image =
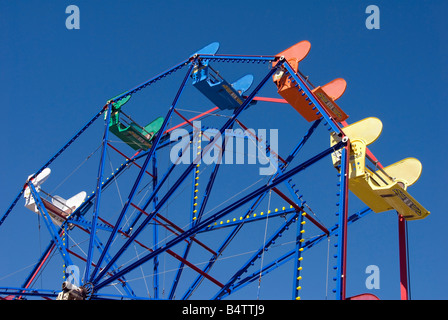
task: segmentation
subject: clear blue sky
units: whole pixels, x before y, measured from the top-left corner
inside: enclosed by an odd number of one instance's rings
[[[341,76],[349,86],[339,104],[349,116],[350,123],[372,116],[380,118],[384,127],[381,136],[370,148],[385,166],[410,156],[418,158],[423,164],[422,177],[408,191],[432,213],[427,219],[408,223],[411,284],[411,298],[416,299],[446,299],[446,270],[448,246],[445,235],[447,222],[444,192],[447,178],[446,161],[448,154],[444,137],[448,79],[446,1],[338,1],[332,0],[306,1],[116,1],[0,1],[0,77],[3,117],[3,136],[1,140],[0,209],[2,215],[29,176],[37,170],[84,124],[112,97],[133,87],[183,60],[200,48],[214,41],[221,42],[220,53],[273,55],[302,40],[311,41],[311,52],[300,68],[314,84],[321,85]],[[347,296],[369,292],[383,299],[399,299],[398,246],[397,219],[394,212],[369,215],[349,228]],[[24,208],[22,199],[0,229],[0,286],[19,286],[30,269],[11,275],[16,270],[30,265],[46,246],[47,233],[43,224],[39,233],[37,218]],[[310,126],[290,106],[260,103],[250,108],[241,119],[249,128],[279,128],[280,154],[287,154]],[[317,169],[296,180],[309,204],[328,227],[335,223],[336,175],[329,159],[323,161]],[[144,92],[126,112],[145,124],[157,117],[165,115],[183,76],[183,70],[171,80],[166,80]],[[302,299],[325,299],[327,245],[325,241],[304,255]],[[101,142],[102,121],[89,136],[74,145],[70,152],[54,166],[48,189],[56,188]],[[288,264],[263,278],[260,291],[254,286],[241,290],[234,298],[291,299],[292,264]],[[96,161],[84,174],[77,173],[57,191],[66,198],[81,190],[92,191],[98,166]],[[218,184],[215,205],[254,182],[254,178],[246,180],[244,168],[234,168],[240,175]],[[257,82],[267,71],[267,66],[245,70],[243,65],[221,65],[230,82],[248,72],[254,73]],[[194,97],[195,89],[189,89],[179,108],[205,111],[211,107],[207,100]],[[369,290],[365,288],[365,267],[376,264],[381,270],[381,289]],[[80,30],[67,30],[65,8],[72,3],[80,8]],[[365,8],[372,3],[380,8],[380,30],[367,30]],[[42,282],[42,287],[59,289],[63,267],[58,261]],[[327,136],[320,136],[297,162],[328,146]],[[259,247],[256,243],[253,247],[233,246],[227,256],[243,253],[241,263],[250,257],[246,252]],[[242,245],[251,238],[253,232],[262,238],[266,226],[263,222],[238,240]],[[216,291],[216,286],[205,283],[201,298],[211,297]],[[223,283],[227,280],[224,264],[212,274]],[[192,261],[201,262],[208,260],[209,255],[198,250]],[[364,207],[351,195],[350,213]],[[274,85],[269,84],[263,95],[277,98]],[[175,218],[178,207],[172,205],[169,215]],[[132,156],[132,150],[121,144],[122,151]],[[283,206],[281,201],[274,199],[270,206]],[[329,291],[333,288],[330,262]],[[208,241],[216,246],[220,243],[217,237]],[[309,226],[310,236],[319,232]],[[121,196],[125,199],[129,191],[121,191]],[[330,247],[330,261],[335,249]],[[176,252],[183,253],[183,247],[179,246]],[[172,124],[181,121],[177,116]]]

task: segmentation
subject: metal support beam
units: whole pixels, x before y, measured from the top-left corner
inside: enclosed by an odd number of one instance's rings
[[[32,195],[39,210],[44,219],[45,224],[54,242],[62,254],[62,257],[66,266],[73,265],[73,263],[65,247],[57,229],[53,222],[44,205],[41,199],[32,182],[30,182],[26,185],[28,185],[31,191]]]
[[[230,232],[222,243],[217,251],[216,255],[212,256],[207,264],[203,269],[204,272],[209,272],[213,266],[219,256],[221,256],[223,252],[230,242],[242,228],[245,223],[248,222],[246,218],[233,224],[229,223],[224,226],[233,226],[234,227]],[[268,192],[267,190],[266,192],[258,196],[254,201],[250,207],[241,217],[246,217],[251,215],[261,202],[267,194]],[[201,283],[202,277],[198,276],[182,298],[184,300],[188,299],[200,283]],[[197,233],[201,232],[205,232],[210,230],[214,230],[213,224],[212,224],[198,231]],[[262,216],[264,220],[268,216]],[[291,211],[295,213],[295,210]],[[255,221],[255,219],[252,220]]]
[[[288,156],[283,164],[279,166],[280,171],[277,175],[282,174],[290,163],[295,157],[311,136],[321,121],[321,119],[317,119],[310,127],[305,135],[293,149],[293,150]],[[248,221],[247,219],[233,223],[229,223],[221,227],[234,226],[233,230],[229,234],[220,247],[217,251],[217,256],[221,255],[229,243],[233,238],[241,229],[243,225],[247,222],[258,220],[261,216],[256,219],[252,219]],[[258,197],[242,217],[245,217],[252,214],[253,212],[258,206],[267,193],[267,192]],[[201,278],[199,275],[198,277],[183,296],[183,299],[188,299],[196,288],[201,282]],[[206,271],[210,269],[216,261],[217,257],[213,256],[208,263],[202,271]],[[198,232],[203,232],[216,229],[211,225],[204,229]],[[275,214],[271,214],[270,217],[275,216]],[[295,212],[295,208],[294,210],[287,213]],[[271,177],[271,181],[274,177]],[[267,216],[263,217],[263,219]],[[220,226],[216,228],[220,228]],[[202,205],[201,208],[202,211]]]
[[[196,194],[196,182],[197,181],[193,180],[193,189],[192,214],[192,221],[194,217],[193,225],[197,225],[201,220],[202,216],[204,212],[219,169],[220,168],[221,158],[224,153],[226,145],[226,140],[222,148],[221,153],[218,160],[215,164],[204,192],[199,209],[199,213],[194,207],[194,198]],[[172,287],[169,297],[171,300],[174,296],[174,294],[181,275],[183,271],[183,264],[181,263],[179,267],[174,281]],[[192,242],[190,242],[185,249],[183,258],[186,259],[189,253],[191,248]],[[198,135],[202,132],[200,127],[198,132],[197,128],[194,128],[193,135],[193,142],[196,134]],[[212,260],[216,258],[220,255],[216,252],[213,252]],[[209,271],[209,267],[202,270],[205,274]],[[198,279],[203,279],[203,274],[198,275]],[[190,238],[194,241],[196,234]],[[195,174],[192,178],[196,179],[197,175]],[[199,162],[196,166],[196,168],[199,168]],[[189,120],[189,122],[193,127],[193,125]],[[224,140],[226,137],[224,135]]]
[[[321,102],[314,94],[309,88],[305,81],[295,72],[288,62],[284,62],[284,66],[289,73],[295,81],[299,84],[301,88],[310,100],[310,101],[317,109],[316,113],[320,113],[325,120],[336,133],[342,133],[341,129],[335,120],[332,117],[331,118]]]
[[[99,289],[107,285],[122,275],[134,269],[147,261],[152,259],[159,254],[165,251],[176,244],[191,236],[215,221],[219,219],[255,198],[261,194],[267,191],[298,173],[304,170],[315,163],[329,155],[333,152],[341,148],[344,144],[343,142],[339,142],[339,143],[323,151],[317,155],[295,167],[280,177],[274,179],[271,185],[261,187],[253,192],[232,204],[221,210],[217,213],[202,221],[197,225],[177,237],[166,244],[166,245],[143,257],[139,260],[124,268],[115,275],[101,282],[96,284],[95,288]],[[135,239],[135,233],[128,241]],[[127,248],[126,244],[121,248],[123,249]]]
[[[300,212],[304,212],[303,209],[303,207],[298,206],[295,202],[290,199],[275,187],[272,190],[276,193],[283,199],[296,209],[296,211]],[[306,218],[320,229],[326,233],[327,234],[329,234],[329,231],[321,224],[312,217],[308,215],[306,215]]]
[[[197,159],[202,158],[202,155],[208,152],[216,142],[217,139],[215,139],[207,145],[190,165],[168,191],[151,214],[145,218],[145,219],[137,229],[130,237],[128,240],[116,254],[112,261],[118,259],[121,255],[138,235],[152,219],[157,211],[161,208],[182,183],[198,162]],[[265,77],[251,93],[247,99],[243,103],[234,113],[232,117],[224,124],[220,131],[221,137],[226,129],[232,125],[238,116],[249,104],[253,98],[269,79],[270,79],[277,69],[283,62],[282,60],[276,67],[271,69]],[[96,284],[110,267],[112,265],[109,263],[93,282]],[[166,129],[163,125],[158,135]],[[189,70],[188,77],[191,72],[193,65],[192,63]],[[151,150],[156,147],[158,140],[152,146]]]
[[[103,184],[103,179],[104,165],[106,157],[106,152],[108,141],[110,119],[112,111],[112,105],[110,102],[106,111],[105,127],[102,142],[102,147],[99,167],[98,169],[96,189],[95,190],[96,195],[94,203],[94,208],[89,243],[84,279],[84,283],[88,281],[90,272],[90,268],[93,256],[93,251],[94,243],[96,235],[96,229],[99,211],[100,205],[101,196]]]
[[[164,78],[172,73],[177,71],[188,65],[188,64],[193,60],[189,58],[179,63],[173,67],[146,81],[130,90],[127,91],[114,98],[114,101],[118,101],[141,90],[148,86],[153,84],[158,81]]]
[[[52,239],[36,264],[33,268],[28,277],[27,277],[22,285],[23,288],[29,288],[38,274],[41,270],[45,262],[46,262],[50,255],[53,251],[55,247],[55,241]],[[58,231],[60,238],[64,234],[64,230],[60,229]]]
[[[267,264],[262,268],[261,272],[262,276],[274,270],[289,261],[294,257],[295,250],[292,250],[275,260]],[[260,271],[258,271],[242,279],[235,284],[232,291],[233,293],[241,289],[250,283],[258,279],[260,275]],[[302,247],[305,251],[316,245],[328,237],[328,236],[324,233],[310,239],[305,242]],[[369,207],[363,209],[350,216],[348,220],[348,225],[353,223],[364,217],[372,211]],[[336,223],[330,230],[330,235],[334,235],[338,230],[338,226]]]
[[[408,277],[407,254],[407,248],[406,221],[402,216],[398,214],[398,224],[399,246],[399,253],[400,275],[400,292],[401,300],[409,300],[408,289]]]
[[[178,91],[159,131],[153,141],[153,143],[147,155],[144,163],[136,179],[126,202],[119,216],[115,225],[114,229],[109,237],[104,250],[99,259],[97,265],[92,273],[90,278],[90,282],[93,282],[96,275],[100,267],[105,255],[108,251],[110,246],[114,239],[116,234],[127,211],[132,201],[136,191],[139,185],[148,165],[151,158],[156,149],[157,146],[170,118],[185,87],[186,83],[190,76],[194,65],[192,62]],[[107,270],[111,266],[113,262],[108,264],[106,268],[102,271],[101,275],[104,275]]]
[[[155,300],[159,298],[159,276],[158,274],[159,260],[157,256],[154,260],[153,271],[153,280],[154,296]],[[153,190],[155,190],[157,186],[158,182],[157,156],[156,151],[154,151],[152,167],[153,183]],[[154,248],[157,249],[159,240],[158,230],[159,228],[158,224],[154,224],[153,229],[153,236]],[[156,193],[153,199],[154,208],[156,207],[158,199]]]
[[[213,298],[215,300],[220,300],[226,291],[231,293],[231,288],[233,284],[242,274],[246,272],[249,267],[253,265],[255,261],[261,258],[263,251],[267,250],[284,231],[289,228],[292,223],[296,221],[297,217],[301,212],[297,212],[288,218],[289,219],[268,239],[266,241],[253,255],[230,279],[215,295]]]
[[[207,60],[221,62],[223,61],[228,62],[243,62],[250,63],[248,62],[257,63],[261,63],[272,62],[278,59],[278,57],[274,56],[264,56],[260,55],[256,56],[250,55],[252,56],[232,55],[217,55],[199,54],[198,57],[202,60]]]
[[[337,269],[336,286],[336,299],[341,300],[345,300],[346,296],[346,278],[347,276],[346,271],[347,237],[348,202],[349,165],[350,149],[350,144],[347,140],[347,145],[342,150],[341,160],[340,179],[339,208],[338,237]]]

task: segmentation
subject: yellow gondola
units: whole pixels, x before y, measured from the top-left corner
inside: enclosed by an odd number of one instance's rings
[[[420,177],[422,170],[422,166],[419,160],[412,158],[407,158],[384,168],[380,168],[377,170],[370,168],[366,165],[366,156],[367,146],[377,140],[381,133],[382,129],[382,124],[380,120],[374,117],[370,117],[347,126],[341,129],[350,140],[351,149],[350,153],[349,170],[349,188],[355,195],[375,212],[377,213],[391,210],[395,210],[407,220],[415,220],[422,219],[431,214],[407,192],[407,188],[416,182]],[[332,156],[333,165],[338,169],[340,164],[340,153],[334,152]],[[331,145],[338,143],[342,138],[334,132],[331,136]]]

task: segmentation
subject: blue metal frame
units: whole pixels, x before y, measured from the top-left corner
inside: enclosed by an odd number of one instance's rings
[[[347,238],[348,200],[349,167],[350,145],[348,141],[347,144],[342,150],[340,172],[340,183],[339,202],[338,204],[339,208],[338,237],[337,250],[338,248],[336,271],[337,271],[336,282],[336,289],[335,291],[337,300],[345,300],[346,274],[346,260]]]
[[[67,148],[99,118],[107,108],[107,103],[103,108],[90,119],[76,134],[53,155],[33,176],[32,178],[36,176],[46,168],[62,154]],[[86,213],[93,203],[92,201],[97,198],[98,192],[95,192],[86,199],[86,200],[71,216],[66,223],[72,223],[76,225],[83,225],[90,227],[93,225],[82,220],[82,216]],[[158,81],[188,64],[188,60],[181,63],[151,79],[115,98],[117,101],[142,89]],[[149,151],[131,160],[126,159],[126,162],[119,167],[115,173],[108,177],[104,183],[103,188],[113,181],[117,176],[127,168],[129,164],[149,153]],[[24,284],[28,283],[33,275],[35,274],[43,262],[44,258],[54,246],[54,239],[52,239],[29,275],[25,280]],[[25,189],[26,184],[21,190],[3,215],[0,220],[0,225],[3,223],[17,203]],[[110,228],[97,223],[96,226],[106,230]]]
[[[40,213],[43,216],[45,224],[51,236],[59,250],[62,254],[62,257],[66,266],[73,265],[73,263],[71,259],[55,226],[41,199],[32,182],[30,182],[27,184],[30,189],[33,197]]]
[[[212,224],[252,200],[252,206],[247,210],[245,215],[253,212],[270,190],[281,184],[285,184],[298,203],[302,201],[295,193],[289,179],[342,147],[341,187],[339,223],[330,230],[330,234],[325,233],[307,242],[302,242],[303,218],[299,209],[286,210],[282,213],[272,213],[270,217],[291,212],[288,219],[234,275],[218,292],[214,298],[221,299],[256,279],[260,274],[264,275],[290,259],[295,258],[293,298],[297,297],[299,259],[304,251],[331,234],[338,233],[339,237],[338,271],[337,298],[344,299],[346,227],[368,212],[361,212],[347,218],[348,181],[347,176],[348,142],[344,141],[317,154],[286,172],[286,169],[322,121],[332,130],[343,135],[341,128],[329,115],[319,100],[315,97],[302,77],[295,72],[288,63],[279,57],[264,56],[203,55],[199,54],[183,61],[175,66],[111,100],[46,163],[34,176],[47,167],[85,131],[107,108],[109,104],[127,97],[179,70],[186,66],[189,68],[181,84],[159,132],[154,139],[150,149],[122,165],[103,183],[103,171],[108,138],[108,126],[111,112],[107,113],[101,157],[98,169],[96,189],[66,222],[84,226],[90,230],[89,246],[84,281],[92,283],[94,290],[92,298],[112,297],[124,297],[138,300],[131,288],[125,285],[126,295],[122,296],[99,294],[99,291],[117,279],[122,279],[128,273],[148,261],[154,259],[154,298],[159,299],[158,257],[165,252],[185,239],[195,237],[198,233],[209,232],[217,229]],[[202,199],[190,228],[179,235],[162,247],[155,246],[153,251],[120,270],[116,268],[116,262],[168,201],[173,194],[191,173],[199,159],[214,146],[214,141],[210,142],[180,176],[159,201],[159,191],[176,166],[172,164],[159,182],[158,178],[156,152],[162,145],[162,136],[182,94],[193,69],[199,60],[207,61],[257,63],[277,62],[222,127],[219,132],[223,136],[226,129],[232,127],[237,118],[249,105],[257,94],[279,68],[285,69],[307,97],[318,113],[322,113],[322,118],[315,121],[281,166],[279,171],[268,183],[236,201],[204,220],[202,218],[205,209],[219,169],[219,164],[215,165],[209,177]],[[131,163],[141,158],[145,159],[127,199],[113,228],[98,223],[102,190],[111,182]],[[121,224],[132,201],[151,159],[153,176],[151,195],[143,207],[144,211],[153,202],[153,210],[137,225],[142,213],[139,213],[126,232],[129,237],[118,251],[111,256],[110,247],[118,232],[123,232]],[[265,265],[260,272],[241,280],[239,278],[260,256],[291,224],[298,221],[295,249],[270,264]],[[51,241],[26,283],[36,271],[37,266],[41,264],[46,253],[55,245],[64,252],[67,266],[72,263],[69,256],[34,187],[29,183],[52,237]],[[268,218],[260,216],[256,219],[247,219],[226,225],[233,227],[227,237],[202,271],[207,274],[216,260],[245,223]],[[169,295],[170,300],[174,297],[184,264],[181,259],[179,271],[175,277]],[[182,298],[187,300],[203,278],[203,273],[199,275]],[[104,246],[96,236],[96,229],[108,230],[110,234]],[[24,186],[0,220],[1,225],[24,192]],[[94,243],[99,248],[100,256],[92,273],[90,267],[93,261]],[[93,204],[93,219],[87,222],[83,217]],[[158,226],[154,223],[153,232],[153,242],[158,243]],[[192,244],[192,240],[185,248],[182,258],[187,259]],[[35,294],[28,288],[8,288],[20,290],[26,294]],[[54,291],[48,291],[48,296],[54,296]],[[0,294],[9,290],[0,289]]]
[[[130,90],[127,91],[115,97],[114,98],[115,103],[116,102],[145,88],[153,84],[171,74],[181,69],[189,64],[189,63],[194,59],[190,58],[179,63],[173,67],[148,80]],[[111,101],[108,102],[112,102],[112,99]]]
[[[104,258],[105,252],[106,254],[119,228],[123,218],[125,215],[132,201],[136,191],[139,185],[148,165],[151,158],[162,135],[166,128],[168,122],[176,106],[180,96],[184,89],[185,85],[191,74],[194,64],[191,64],[189,69],[179,89],[159,131],[154,139],[153,144],[150,149],[143,165],[139,173],[126,202],[121,212],[113,230],[105,246],[105,248],[99,259],[95,268],[90,277],[90,282],[94,284],[108,271],[112,264],[112,262],[108,263],[104,269],[103,269],[96,280],[95,277],[98,272]],[[116,261],[117,257],[113,257],[111,261]],[[122,252],[125,250],[119,250]]]
[[[97,183],[95,191],[96,195],[94,203],[93,218],[92,216],[91,230],[89,244],[86,262],[86,266],[84,280],[86,282],[88,281],[90,273],[90,268],[92,260],[93,254],[93,247],[96,235],[96,229],[99,211],[103,182],[103,177],[104,165],[106,157],[106,150],[108,141],[109,127],[110,119],[112,111],[112,105],[110,102],[106,111],[105,127],[102,142],[101,158],[100,161],[97,178]]]
[[[159,278],[158,274],[159,260],[157,256],[154,260],[153,272],[154,270],[153,281],[154,295],[155,299],[159,299]],[[155,150],[154,152],[152,165],[153,183],[153,190],[157,187],[158,179],[157,158],[157,154]],[[153,235],[154,247],[158,249],[159,235],[158,224],[154,224],[153,229]],[[153,200],[154,209],[156,207],[158,199],[156,195]]]
[[[300,284],[302,269],[301,262],[303,258],[302,253],[304,251],[303,246],[304,239],[303,234],[305,231],[304,226],[306,222],[303,217],[308,213],[304,212],[300,214],[297,220],[296,233],[296,243],[294,257],[294,269],[292,283],[293,283],[292,290],[292,300],[297,299],[296,300],[300,299],[300,292],[301,288]]]
[[[278,56],[269,56],[257,55],[253,56],[247,55],[219,55],[217,54],[213,55],[205,54],[201,54],[197,56],[199,57],[203,60],[215,61],[220,62],[228,62],[259,63],[257,64],[262,63],[272,62],[278,60]]]
[[[263,267],[261,271],[262,276],[272,271],[293,259],[295,255],[295,250],[292,250],[275,260],[269,263],[266,263]],[[335,224],[330,230],[330,234],[328,235],[324,233],[314,237],[304,243],[302,247],[305,251],[316,245],[328,237],[336,234],[338,230],[338,224]],[[260,271],[257,271],[235,283],[233,287],[232,292],[236,292],[252,282],[258,279],[260,275]],[[351,215],[347,220],[349,225],[355,222],[369,214],[372,210],[367,207]]]
[[[61,290],[36,289],[25,288],[19,287],[0,287],[0,295],[28,296],[36,296],[49,298],[51,297],[56,298]],[[140,297],[133,295],[120,295],[106,294],[102,294],[101,297],[94,295],[91,298],[91,300],[101,300],[108,299],[108,300],[112,299],[121,300],[125,299],[140,300],[148,300],[148,297]]]
[[[283,175],[273,180],[271,185],[261,187],[253,192],[225,208],[221,210],[217,213],[202,221],[195,226],[186,231],[167,243],[164,247],[159,248],[144,256],[138,261],[135,262],[124,268],[113,276],[110,277],[101,282],[97,281],[102,277],[98,277],[94,283],[96,290],[100,289],[111,283],[122,275],[134,269],[147,261],[152,259],[157,255],[164,252],[171,247],[196,233],[197,231],[218,220],[261,194],[271,189],[281,183],[320,160],[329,155],[336,150],[340,149],[344,145],[343,141],[325,150],[313,157],[290,170]],[[138,233],[136,231],[127,241],[111,261],[115,261],[127,247],[135,238]],[[149,215],[139,228],[141,231],[153,215]],[[164,199],[168,197],[167,193]]]
[[[321,121],[319,120],[315,121],[304,136],[285,160],[285,163],[280,166],[280,171],[276,175],[272,177],[268,183],[269,184],[271,180],[277,176],[282,174],[289,164],[294,158],[305,144],[308,140]],[[229,226],[227,227],[234,226],[234,228],[229,234],[220,246],[217,252],[217,254],[219,257],[230,242],[241,229],[244,224],[248,222],[256,221],[260,219],[265,219],[266,216],[258,216],[258,218],[248,219],[243,219],[242,221],[238,221],[234,223],[227,223],[224,227]],[[256,198],[250,208],[241,216],[243,217],[250,216],[258,206],[266,195],[267,195],[268,191]],[[184,295],[182,299],[187,299],[193,292],[199,284],[202,278],[199,274],[197,278]],[[208,263],[203,270],[204,272],[208,272],[216,261],[216,257],[214,256],[210,258]],[[214,229],[213,225],[209,225],[204,229],[197,232],[202,232],[212,230]],[[276,216],[275,212],[270,214],[271,218],[272,217]],[[279,214],[285,214],[289,212],[287,211]],[[201,204],[201,210],[203,211],[203,207]],[[295,209],[290,211],[291,212],[295,212]]]
[[[153,154],[160,139],[175,108],[179,98],[184,89],[186,83],[191,74],[194,64],[191,64],[189,69],[180,87],[164,121],[158,133],[154,139],[153,144],[147,155],[144,163],[142,167],[126,202],[115,225],[114,229],[106,243],[105,250],[101,256],[95,269],[91,276],[90,281],[94,284],[103,276],[104,276],[111,266],[114,261],[121,255],[132,241],[128,241],[125,248],[121,248],[117,254],[112,259],[112,261],[107,264],[100,273],[96,279],[95,278],[104,257],[105,252],[107,252],[116,234],[124,216],[131,203],[142,177],[145,172],[152,155]],[[130,237],[132,238],[141,231],[140,228]],[[147,223],[142,223],[143,229]]]
[[[263,251],[267,251],[269,248],[275,241],[279,237],[280,237],[283,232],[288,229],[291,224],[295,222],[300,212],[296,212],[290,216],[288,220],[263,244],[243,266],[237,271],[225,285],[225,286],[218,291],[215,295],[213,299],[220,300],[226,293],[229,294],[231,293],[233,283],[240,278],[242,274],[246,272],[248,268],[254,265],[255,261],[261,258]]]
[[[196,158],[189,166],[160,201],[152,213],[148,215],[145,219],[130,237],[128,240],[112,259],[113,262],[121,255],[134,240],[136,237],[152,219],[157,211],[161,208],[174,192],[180,185],[191,171],[197,162],[197,159],[201,159],[203,154],[209,151],[215,142],[210,142],[201,152]],[[268,74],[254,90],[239,108],[235,111],[233,115],[223,126],[220,131],[221,135],[224,133],[225,129],[229,128],[233,123],[241,112],[245,109],[265,83],[269,80],[276,70],[275,68],[272,68]],[[101,283],[98,284],[99,280],[103,277],[105,273],[110,267],[110,263],[104,267],[104,268],[97,278],[91,281],[94,285],[101,287]],[[151,150],[157,145],[159,139],[156,139]],[[163,132],[165,127],[164,126],[159,132]],[[191,65],[189,75],[191,72],[193,65]],[[111,277],[104,282],[110,281]],[[153,252],[159,251],[157,249]],[[142,257],[141,261],[145,259]],[[168,119],[169,117],[164,118]]]
[[[204,193],[203,198],[199,207],[199,213],[195,208],[194,204],[198,202],[194,201],[197,200],[197,189],[196,182],[199,175],[197,173],[198,170],[195,171],[193,175],[192,191],[191,221],[193,221],[193,226],[200,222],[209,198],[210,193],[220,166],[220,162],[215,163],[213,171],[210,177]],[[179,266],[178,271],[176,275],[169,295],[169,299],[173,298],[182,273],[183,272],[184,264],[182,261]],[[191,249],[193,243],[192,241],[187,244],[182,258],[186,260]],[[200,164],[196,164],[196,168],[199,168]],[[203,275],[199,275],[202,280]],[[213,256],[216,257],[220,255],[218,254]],[[224,144],[223,151],[224,151],[225,146]]]
[[[309,104],[314,105],[313,109],[317,108],[316,114],[321,114],[324,119],[326,124],[328,124],[333,131],[341,135],[342,130],[334,119],[330,117],[328,113],[323,106],[322,102],[319,100],[309,88],[305,80],[302,79],[300,75],[295,72],[288,62],[284,62],[284,66],[294,81],[295,80],[297,82],[296,87],[297,85],[309,99]]]
[[[198,210],[194,208],[197,206],[197,191],[196,193],[199,176],[199,169],[194,169],[192,176],[192,188],[190,210],[190,221],[194,221],[196,211]],[[181,261],[178,268],[171,287],[168,297],[168,299],[173,299],[181,276],[182,275],[185,264],[183,261]],[[198,146],[197,142],[201,133],[201,128],[193,128],[193,137],[192,141],[194,142],[193,147],[193,152],[196,152]],[[187,259],[189,253],[193,242],[193,240],[186,245],[182,258]],[[196,168],[200,167],[200,163],[196,164]]]

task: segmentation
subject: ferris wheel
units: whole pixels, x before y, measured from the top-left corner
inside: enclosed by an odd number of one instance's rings
[[[334,299],[376,299],[371,293],[347,297],[347,228],[372,212],[397,212],[399,226],[402,296],[407,294],[405,222],[424,218],[430,213],[410,195],[408,188],[418,180],[423,167],[416,158],[407,158],[384,167],[368,148],[381,135],[382,123],[378,118],[371,117],[349,124],[347,114],[336,102],[344,93],[347,85],[344,79],[338,78],[322,86],[314,86],[298,67],[310,52],[310,42],[303,41],[275,55],[227,55],[218,53],[219,45],[215,41],[174,66],[139,85],[110,99],[41,167],[29,175],[20,191],[0,218],[0,232],[16,227],[14,250],[23,250],[22,259],[3,258],[11,264],[10,274],[0,275],[0,298],[5,299],[49,299],[72,300],[119,299],[221,299],[246,297],[245,288],[255,288],[248,298],[256,298],[265,282],[272,277],[289,298],[298,300],[307,295],[303,284],[308,250],[325,241],[333,242],[330,266],[326,278],[334,278],[327,286]],[[275,112],[264,117],[263,106],[270,108],[286,107],[302,116],[301,126],[290,128],[287,144],[281,137],[286,127],[278,126]],[[21,240],[24,233],[39,240],[40,248],[33,251]],[[359,201],[359,208],[348,207],[349,190]],[[39,227],[30,230],[22,225],[24,219],[33,220]],[[272,90],[277,96],[266,97],[264,92]],[[228,75],[238,74],[230,83]],[[166,90],[174,93],[167,97]]]

